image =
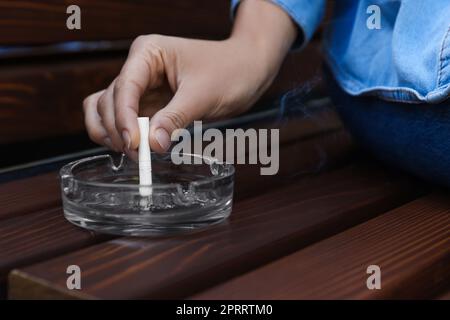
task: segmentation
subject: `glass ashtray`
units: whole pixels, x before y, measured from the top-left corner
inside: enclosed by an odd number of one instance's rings
[[[69,163],[60,170],[61,186],[64,214],[67,220],[76,225],[87,229],[110,234],[142,236],[158,236],[190,231],[209,226],[223,221],[231,214],[232,206],[234,179],[234,165],[219,162],[214,159],[192,154],[182,154],[184,164],[173,164],[170,153],[162,154],[152,153],[152,174],[153,184],[148,186],[139,185],[139,169],[138,164],[124,155],[117,157],[108,154],[90,157]],[[141,195],[140,191],[142,187],[151,188],[151,195]]]

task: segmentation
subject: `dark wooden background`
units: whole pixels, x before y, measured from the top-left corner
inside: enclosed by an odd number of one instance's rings
[[[58,150],[71,151],[71,144],[64,146],[64,137],[70,136],[72,140],[78,141],[73,148],[83,148],[90,146],[84,129],[82,109],[82,101],[88,95],[107,86],[119,71],[126,56],[129,45],[137,35],[156,33],[170,35],[211,39],[223,39],[227,37],[232,27],[229,0],[130,0],[126,1],[110,0],[74,0],[69,3],[81,6],[82,30],[67,30],[66,25],[68,3],[62,0],[16,1],[0,1],[0,146],[9,157],[2,162],[11,165],[18,161],[22,162],[46,155],[52,155]],[[321,59],[318,37],[303,51],[290,53],[277,79],[262,100],[271,99],[313,77],[319,72]],[[20,153],[24,146],[34,151],[27,154]],[[61,45],[69,41],[70,47]]]
[[[236,175],[236,200],[232,216],[226,224],[197,234],[153,240],[127,237],[114,239],[72,226],[63,218],[56,171],[0,185],[0,300],[8,294],[10,298],[179,298],[204,299],[397,298],[449,297],[449,252],[448,247],[449,207],[448,195],[429,192],[422,183],[372,164],[348,159],[354,150],[352,140],[330,108],[316,121],[309,116],[299,120],[292,119],[281,129],[280,174],[269,179],[258,174],[258,168],[238,167]],[[0,1],[0,135],[1,161],[20,161],[89,146],[84,130],[81,103],[85,96],[107,86],[120,69],[132,40],[138,35],[154,33],[209,39],[223,39],[229,34],[231,26],[229,0],[76,0]],[[320,74],[321,56],[319,46],[321,29],[304,51],[290,53],[274,83],[260,103],[274,99]],[[383,265],[383,291],[367,291],[362,267],[374,262]],[[66,267],[76,261],[84,272],[83,293],[65,290]],[[82,9],[82,29],[74,32],[66,29],[66,6],[77,3]],[[329,158],[323,165],[329,172],[317,173],[323,154]],[[33,149],[32,154],[20,154],[23,146]],[[69,42],[70,47],[60,45]]]
[[[127,0],[75,0],[71,1],[55,0],[24,1],[10,0],[8,1],[0,1],[0,18],[2,29],[0,37],[2,44],[33,44],[52,43],[64,41],[109,40],[131,39],[140,34],[153,33],[169,34],[183,36],[209,38],[222,38],[227,36],[230,26],[229,4],[228,0]],[[82,28],[78,31],[70,31],[66,29],[66,8],[70,5],[77,5],[81,8],[82,22]]]

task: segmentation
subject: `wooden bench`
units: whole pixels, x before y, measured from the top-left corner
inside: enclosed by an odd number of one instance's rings
[[[12,268],[40,260],[46,257],[50,257],[108,239],[75,227],[67,223],[62,214],[60,197],[58,173],[54,171],[29,178],[0,184],[0,202],[2,206],[0,213],[0,249],[0,286],[4,292],[6,276]],[[316,115],[321,121],[312,123],[307,119],[293,119],[281,129],[280,133],[282,145],[281,152],[281,169],[279,174],[268,179],[259,175],[259,168],[255,166],[240,166],[236,174],[236,200],[244,199],[267,191],[268,183],[273,187],[289,183],[291,174],[302,175],[301,170],[308,172],[317,168],[317,160],[322,152],[326,152],[329,158],[323,165],[332,167],[336,163],[344,161],[350,155],[352,142],[348,134],[343,130],[339,121],[334,113],[327,109],[323,111],[318,110]],[[318,143],[325,151],[317,148]],[[268,123],[259,123],[261,127]]]
[[[0,213],[0,290],[11,299],[76,298],[206,298],[210,299],[247,298],[273,299],[278,298],[431,298],[443,294],[448,288],[448,256],[449,206],[444,195],[424,187],[423,182],[385,168],[358,155],[348,134],[343,130],[331,108],[317,110],[315,116],[291,118],[281,127],[280,176],[262,177],[254,166],[238,166],[236,178],[236,200],[231,218],[223,224],[198,233],[167,238],[146,238],[114,237],[96,234],[73,226],[64,219],[57,191],[57,173],[53,172],[0,185],[1,201],[5,210]],[[380,291],[367,289],[365,268],[373,263],[381,266],[383,287]],[[78,264],[82,271],[82,291],[66,289],[67,266]],[[327,157],[325,165],[318,169],[317,165],[325,153]],[[266,128],[267,122],[252,125]]]
[[[172,1],[155,0],[141,1],[134,0],[122,1],[95,1],[72,1],[71,4],[78,4],[82,7],[83,25],[81,30],[70,31],[65,28],[66,4],[53,1],[40,1],[36,4],[28,1],[11,1],[1,3],[0,20],[5,19],[0,36],[0,43],[4,46],[13,46],[11,50],[0,50],[0,145],[16,143],[85,132],[81,105],[84,98],[90,94],[107,87],[120,71],[127,54],[130,43],[139,35],[155,33],[196,38],[223,39],[229,34],[231,27],[229,0],[210,0]],[[276,81],[262,99],[268,100],[303,82],[317,74],[321,61],[318,41],[314,41],[304,51],[292,53],[285,62]],[[63,44],[68,41],[77,41],[77,50],[70,50]],[[14,46],[19,46],[17,50],[13,50]]]
[[[354,240],[362,246],[360,238],[351,234],[370,236],[370,232],[354,231],[351,227],[375,230],[385,242],[399,230],[404,230],[405,237],[422,226],[410,220],[415,216],[412,210],[411,219],[405,217],[408,206],[414,207],[414,201],[394,211],[403,213],[390,226],[400,225],[399,229],[377,227],[394,214],[389,211],[413,200],[427,192],[420,183],[409,177],[382,168],[365,160],[352,159],[352,143],[348,135],[341,127],[332,108],[319,108],[314,116],[291,118],[281,127],[280,176],[261,177],[256,167],[237,166],[236,199],[232,216],[227,223],[199,233],[162,239],[128,238],[99,235],[70,225],[63,217],[56,190],[58,185],[56,172],[0,185],[4,203],[12,203],[6,208],[0,228],[0,281],[4,294],[14,298],[163,298],[214,297],[214,292],[223,292],[222,298],[234,297],[227,288],[234,283],[279,263],[284,266],[285,255],[301,256],[325,242],[336,245]],[[424,293],[430,296],[445,287],[446,273],[439,272],[439,266],[445,261],[448,251],[445,245],[440,244],[429,263],[433,263],[422,279],[434,279],[439,274],[444,281],[434,281]],[[78,264],[83,272],[83,290],[70,292],[65,286],[67,265]],[[436,234],[432,240],[440,239],[448,226],[440,211],[434,216],[433,211],[425,212],[416,218],[435,222]],[[412,273],[407,273],[400,285],[409,288],[414,281],[408,281],[423,270],[423,265],[418,264]],[[403,261],[409,261],[409,257],[424,257],[419,250],[427,248],[419,245],[406,252]],[[367,276],[356,269],[349,273],[349,282]],[[383,262],[391,252],[387,249],[374,256],[375,262]],[[328,157],[326,165],[315,174],[318,160],[325,153]],[[325,269],[336,257],[320,260]],[[342,257],[343,265],[352,257],[352,250]],[[16,206],[20,198],[27,199],[28,205]],[[377,297],[376,292],[367,291],[365,297]],[[267,127],[267,121],[250,126]],[[303,290],[304,297],[318,297]],[[331,292],[323,297],[342,297]],[[367,242],[369,252],[376,245]],[[429,232],[428,224],[424,224],[424,232]],[[397,242],[399,251],[405,244]],[[265,284],[278,286],[276,281]],[[314,262],[307,259],[298,263]],[[323,284],[317,275],[317,284]],[[399,291],[398,297],[408,291]],[[355,253],[355,262],[360,257]],[[280,281],[280,291],[284,288]]]
[[[191,297],[197,299],[353,299],[381,298],[386,299],[404,298],[413,299],[431,297],[449,285],[450,273],[450,240],[449,236],[450,226],[450,202],[446,194],[433,193],[406,204],[359,225],[283,258]],[[382,290],[369,291],[366,285],[366,268],[371,265],[379,265],[382,272]]]
[[[34,175],[0,184],[0,297],[15,299],[62,298],[66,299],[139,298],[231,299],[430,298],[449,299],[449,203],[444,192],[404,174],[385,168],[358,149],[340,122],[330,102],[319,98],[319,109],[306,104],[308,115],[296,114],[275,123],[276,112],[262,120],[259,116],[268,110],[236,119],[234,122],[257,128],[280,126],[280,173],[275,176],[260,176],[257,166],[237,166],[233,214],[227,222],[198,233],[166,238],[137,238],[102,235],[73,226],[64,219],[61,205],[57,165],[39,165],[28,168]],[[65,5],[52,1],[40,1],[38,5],[27,1],[3,2],[0,19],[5,19],[0,36],[0,43],[10,45],[38,45],[31,50],[17,50],[0,56],[0,144],[6,145],[84,132],[81,102],[85,96],[106,86],[119,71],[131,40],[140,34],[159,33],[213,39],[225,38],[230,29],[228,0],[167,1],[159,0],[137,1],[74,1],[83,7],[83,30],[71,33],[59,26],[65,23]],[[319,39],[315,38],[304,51],[289,56],[273,85],[261,101],[262,105],[284,92],[314,78],[320,67]],[[73,264],[79,265],[82,273],[82,290],[67,290],[67,267]],[[382,290],[369,290],[366,285],[368,265],[380,265]],[[66,41],[81,41],[79,52],[67,51],[57,44]],[[322,95],[324,91],[319,82],[318,88]]]

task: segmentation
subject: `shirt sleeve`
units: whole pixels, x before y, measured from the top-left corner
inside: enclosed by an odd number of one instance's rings
[[[325,11],[325,4],[326,0],[269,0],[283,9],[293,20],[299,28],[299,36],[293,48],[303,47],[311,38],[321,21]],[[240,2],[240,0],[231,0],[232,17],[233,17]]]

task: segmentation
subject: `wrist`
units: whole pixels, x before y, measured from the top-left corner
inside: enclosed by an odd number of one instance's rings
[[[295,24],[287,13],[277,5],[269,1],[263,0],[242,0],[238,8],[232,34],[228,40],[232,44],[236,45],[236,48],[241,48],[238,52],[249,55],[251,59],[255,59],[264,67],[269,76],[277,73],[279,68],[287,53],[293,44],[297,36],[298,29]]]

